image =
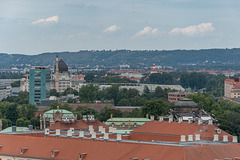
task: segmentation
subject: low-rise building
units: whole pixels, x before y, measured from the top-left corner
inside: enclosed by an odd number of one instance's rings
[[[185,96],[190,95],[194,95],[194,93],[188,92],[169,92],[168,95],[168,101],[171,102],[178,102],[181,98],[182,100]]]

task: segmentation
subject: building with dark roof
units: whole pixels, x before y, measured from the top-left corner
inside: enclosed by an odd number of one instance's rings
[[[205,122],[211,119],[213,120],[213,123],[218,123],[214,116],[212,115],[207,114],[204,110],[199,107],[193,100],[186,98],[180,100],[173,105],[173,109],[170,112],[170,116],[172,116],[174,121],[178,121],[181,117],[183,121],[187,121],[190,119],[195,122],[197,122],[199,118],[200,119]]]
[[[57,92],[64,92],[66,89],[71,87],[70,82],[70,73],[68,71],[68,67],[66,63],[62,60],[62,57],[59,62],[58,60],[58,56],[56,56],[56,61],[55,70],[54,81],[55,85],[54,85]]]

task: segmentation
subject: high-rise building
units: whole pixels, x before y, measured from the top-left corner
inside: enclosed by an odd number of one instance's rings
[[[55,88],[57,92],[64,92],[66,89],[71,87],[70,82],[70,75],[68,71],[68,67],[66,63],[62,60],[62,57],[59,62],[58,60],[58,56],[56,57],[55,74]]]
[[[46,99],[46,98],[50,97],[50,71],[48,68],[40,67],[36,67],[35,69],[31,69],[30,72],[30,76],[29,99],[29,103],[33,104],[40,105],[42,99]]]

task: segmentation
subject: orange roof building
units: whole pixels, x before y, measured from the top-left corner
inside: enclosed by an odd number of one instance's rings
[[[99,128],[99,126],[103,126],[104,128],[108,128],[108,126],[100,121],[99,120],[89,121],[80,120],[76,120],[76,121],[68,123],[65,123],[61,121],[55,123],[48,127],[50,130],[54,130],[58,129],[63,130],[69,130],[70,128],[74,128],[76,130],[81,130],[88,129],[90,124],[91,125],[92,125],[94,129]]]
[[[239,160],[240,154],[240,144],[234,143],[218,144],[208,145],[204,144],[200,145],[193,145],[177,143],[176,144],[166,143],[155,143],[135,142],[124,140],[118,142],[114,140],[103,141],[102,139],[97,139],[93,140],[85,138],[80,140],[76,137],[67,138],[65,137],[61,137],[55,138],[55,136],[40,137],[3,134],[0,134],[0,159],[46,159],[69,160],[139,160],[202,160],[224,160],[224,158],[229,158],[232,160]]]
[[[153,122],[149,122],[134,130],[130,133],[130,137],[129,139],[141,141],[165,141],[180,142],[181,140],[181,136],[185,136],[185,140],[187,140],[188,136],[192,134],[193,140],[196,139],[196,135],[199,135],[201,140],[213,141],[214,137],[214,135],[218,135],[219,140],[223,140],[223,136],[227,136],[228,137],[228,141],[232,141],[233,136],[226,132],[218,128],[217,126],[211,125],[205,123],[197,124],[199,123],[180,122],[182,123],[177,122],[163,121],[162,122],[158,121],[151,121]]]

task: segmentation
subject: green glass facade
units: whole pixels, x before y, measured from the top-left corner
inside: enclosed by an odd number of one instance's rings
[[[30,80],[29,89],[29,103],[37,105],[40,105],[42,99],[45,99],[50,97],[50,70],[42,67],[36,67],[35,69],[31,69],[30,71],[30,75],[29,82]]]

